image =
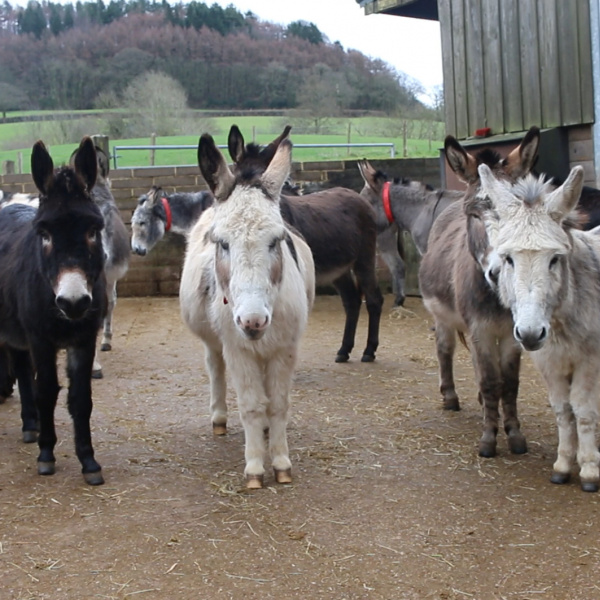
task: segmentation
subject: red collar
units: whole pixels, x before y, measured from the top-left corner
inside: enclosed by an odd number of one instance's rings
[[[384,211],[389,223],[393,223],[394,219],[391,208],[390,201],[390,189],[391,183],[386,181],[383,185],[382,194],[383,205]]]
[[[168,201],[166,197],[162,197],[161,199],[166,215],[166,220],[165,231],[169,231],[171,229],[172,223],[172,214],[170,206]]]

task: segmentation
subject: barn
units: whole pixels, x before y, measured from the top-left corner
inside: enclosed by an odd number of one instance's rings
[[[491,0],[484,2],[477,0],[358,0],[366,15],[382,14],[440,21],[446,131],[469,147],[494,146],[502,153],[513,148],[530,126],[536,125],[543,129],[538,170],[563,179],[571,167],[578,164],[584,166],[586,183],[596,187],[600,182],[600,126],[597,122],[600,111],[600,0]],[[454,187],[458,184],[442,162],[442,186]],[[483,140],[477,133],[486,135]]]

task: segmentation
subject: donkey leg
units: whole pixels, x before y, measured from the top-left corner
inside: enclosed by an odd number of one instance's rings
[[[499,407],[502,391],[502,383],[497,345],[495,337],[483,331],[474,331],[472,338],[472,355],[483,406],[483,433],[479,443],[479,455],[488,458],[496,456],[497,437],[499,418]]]
[[[436,350],[439,367],[439,372],[440,390],[443,400],[443,408],[446,410],[452,410],[456,411],[460,410],[460,405],[458,396],[455,389],[455,385],[453,375],[453,360],[456,344],[456,333],[454,328],[436,320],[435,331]]]
[[[227,415],[226,392],[227,387],[226,383],[225,366],[221,347],[211,347],[205,343],[205,364],[209,374],[210,388],[210,404],[209,408],[213,432],[216,435],[222,435],[226,434],[227,428]]]
[[[0,404],[4,403],[8,397],[12,395],[16,376],[14,372],[14,366],[11,360],[10,351],[5,347],[0,347]]]
[[[246,488],[255,489],[263,487],[264,475],[264,461],[266,453],[266,444],[264,432],[268,424],[267,409],[269,402],[264,384],[265,376],[265,365],[255,357],[253,353],[239,348],[224,347],[225,364],[236,366],[230,370],[231,380],[236,392],[240,417],[244,429],[245,439],[245,468]]]
[[[379,342],[379,331],[381,315],[383,303],[383,296],[379,288],[375,271],[375,261],[374,256],[371,261],[366,257],[361,257],[359,261],[355,264],[354,271],[356,277],[360,298],[364,294],[369,319],[368,326],[367,344],[361,359],[362,362],[373,362],[375,359],[375,355]]]
[[[377,235],[377,244],[380,255],[389,270],[392,280],[392,289],[395,297],[394,306],[403,306],[405,299],[405,264],[398,250],[398,236],[403,234],[395,227],[390,227]]]
[[[116,280],[111,286],[108,286],[108,300],[107,311],[103,325],[103,335],[101,343],[101,351],[110,351],[112,348],[112,322],[113,312],[116,305],[117,299]]]
[[[287,440],[287,427],[289,412],[289,395],[292,383],[294,366],[296,361],[296,349],[292,348],[288,351],[282,352],[268,364],[265,379],[266,389],[270,402],[268,409],[269,427],[269,447],[276,483],[291,483],[292,479],[288,445]]]
[[[20,350],[11,349],[11,353],[18,385],[21,404],[22,438],[24,443],[32,443],[37,441],[39,428],[38,414],[35,403],[34,375],[29,352]]]
[[[349,271],[334,281],[333,284],[341,297],[346,317],[342,344],[337,353],[335,361],[339,363],[348,361],[350,353],[354,346],[355,335],[361,306],[361,295],[350,272]]]
[[[577,433],[574,414],[569,399],[571,385],[567,377],[558,373],[553,373],[548,369],[541,368],[542,373],[545,377],[549,392],[549,402],[555,414],[558,434],[558,440],[557,457],[554,463],[551,479],[552,483],[563,484],[570,480],[572,466],[575,460],[577,447]]]
[[[593,368],[579,368],[574,372],[570,396],[571,404],[576,420],[577,435],[578,439],[577,460],[580,467],[580,480],[583,491],[594,492],[599,491],[600,475],[600,454],[596,442],[596,436],[598,421],[600,414],[600,403],[598,399],[598,386],[600,382],[597,372],[597,365],[593,365]]]
[[[89,485],[99,485],[104,483],[101,467],[95,459],[91,436],[90,421],[92,410],[91,374],[95,351],[95,340],[86,346],[75,348],[69,348],[67,352],[67,371],[69,378],[69,385],[67,401],[69,412],[74,423],[75,447],[77,456],[82,466],[83,477]]]
[[[512,333],[500,342],[500,354],[502,378],[502,401],[504,429],[508,437],[509,450],[514,454],[521,454],[526,453],[528,449],[525,437],[521,431],[517,408],[517,400],[519,385],[519,377],[521,353],[521,349],[515,342]]]
[[[35,389],[35,399],[37,411],[39,416],[40,430],[38,438],[38,445],[40,452],[37,460],[38,464],[38,475],[51,475],[55,473],[55,461],[54,449],[57,440],[54,419],[54,414],[60,387],[58,381],[56,362],[56,350],[52,347],[39,342],[32,345],[33,360],[37,375]]]

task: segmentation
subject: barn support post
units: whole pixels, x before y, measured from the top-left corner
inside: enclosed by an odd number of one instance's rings
[[[592,66],[594,97],[594,124],[592,128],[593,132],[594,150],[594,158],[596,187],[600,187],[600,0],[590,0],[590,20],[592,51]]]

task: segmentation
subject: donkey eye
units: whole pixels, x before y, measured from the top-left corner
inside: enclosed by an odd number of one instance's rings
[[[553,268],[558,262],[559,260],[559,256],[557,255],[551,259],[549,266],[549,268]]]
[[[510,266],[514,266],[514,263],[512,257],[509,255],[508,254],[505,258],[505,262]]]
[[[279,239],[277,238],[273,240],[272,240],[268,247],[270,251],[271,251],[275,250],[279,241]]]
[[[97,239],[97,235],[98,233],[96,229],[90,229],[87,234],[87,238],[89,243],[95,243]]]
[[[51,236],[48,232],[44,230],[40,230],[39,233],[41,239],[44,244],[50,244],[52,240]]]
[[[218,242],[222,250],[226,252],[229,251],[229,243],[224,240],[219,240],[219,242]]]

